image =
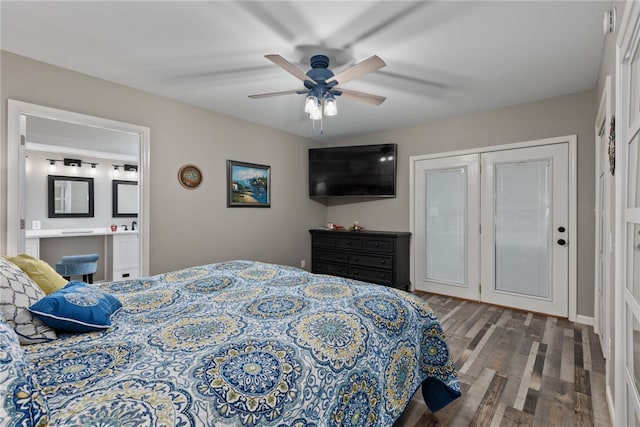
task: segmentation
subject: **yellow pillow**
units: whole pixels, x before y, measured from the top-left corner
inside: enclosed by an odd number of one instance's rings
[[[5,257],[10,261],[16,265],[26,273],[43,290],[45,294],[49,294],[62,288],[69,282],[56,272],[49,264],[44,261],[37,259],[26,254],[21,254],[14,257]]]

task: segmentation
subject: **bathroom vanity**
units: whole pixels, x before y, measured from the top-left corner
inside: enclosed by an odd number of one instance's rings
[[[53,249],[46,250],[47,246],[54,247],[64,246],[65,255],[72,255],[93,251],[100,253],[99,267],[103,280],[112,281],[134,279],[140,277],[139,248],[138,230],[120,230],[113,232],[108,228],[83,228],[79,229],[29,230],[25,231],[25,253],[34,257],[44,259],[53,266],[58,259],[46,259],[42,256],[45,252],[52,253]],[[56,253],[55,258],[61,256]]]

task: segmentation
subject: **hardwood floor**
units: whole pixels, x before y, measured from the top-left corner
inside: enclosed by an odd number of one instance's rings
[[[605,367],[598,340],[591,327],[548,316],[419,292],[420,296],[428,301],[442,323],[459,375],[463,396],[439,411],[432,414],[423,401],[421,391],[416,393],[401,418],[395,423],[394,427],[463,426],[497,427],[502,426],[611,426],[605,395]]]

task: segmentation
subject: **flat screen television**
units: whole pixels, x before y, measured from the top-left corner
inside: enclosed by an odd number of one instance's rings
[[[309,149],[309,197],[331,197],[335,196],[366,197],[395,197],[397,144],[380,144],[374,145],[349,146]]]

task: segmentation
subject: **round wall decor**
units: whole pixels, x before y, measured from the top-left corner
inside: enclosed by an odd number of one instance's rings
[[[178,181],[184,188],[189,189],[195,189],[201,184],[202,180],[202,174],[199,168],[193,165],[188,164],[181,167],[178,172]]]

